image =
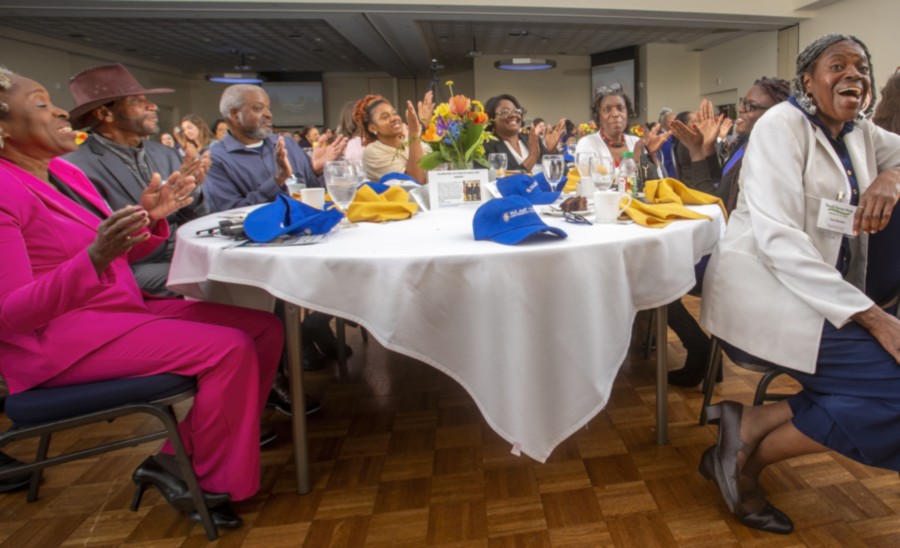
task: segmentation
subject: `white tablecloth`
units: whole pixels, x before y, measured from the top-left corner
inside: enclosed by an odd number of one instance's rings
[[[560,226],[570,235],[567,239],[531,241],[514,247],[472,239],[472,207],[426,212],[406,221],[381,224],[363,223],[353,230],[336,230],[321,244],[298,247],[262,248],[230,248],[232,240],[195,236],[196,230],[217,225],[215,214],[181,227],[169,279],[169,288],[190,296],[208,299],[205,283],[209,280],[256,287],[284,300],[359,322],[385,347],[423,361],[451,376],[468,391],[496,433],[538,461],[544,462],[555,447],[606,406],[615,377],[629,347],[632,324],[637,310],[657,307],[679,298],[695,284],[694,263],[712,250],[724,230],[724,219],[718,206],[695,207],[713,220],[678,221],[661,230],[634,225],[576,225],[545,217],[548,224]]]

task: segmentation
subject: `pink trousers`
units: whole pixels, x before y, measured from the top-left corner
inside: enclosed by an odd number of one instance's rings
[[[249,498],[258,490],[260,478],[260,417],[277,370],[283,345],[283,328],[278,318],[269,313],[211,303],[167,299],[146,301],[147,306],[156,319],[109,343],[84,358],[42,386],[63,386],[119,378],[171,373],[198,377],[198,387],[193,406],[178,427],[202,489],[212,492],[229,493],[233,501]],[[173,452],[167,442],[162,452]]]

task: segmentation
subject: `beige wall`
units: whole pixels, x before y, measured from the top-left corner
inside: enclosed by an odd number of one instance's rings
[[[638,118],[643,122],[656,121],[661,108],[666,107],[673,109],[676,113],[685,110],[696,109],[699,103],[699,66],[700,54],[689,50],[681,44],[648,44],[641,48],[642,65],[641,80],[639,84],[642,106]]]
[[[566,117],[577,123],[589,119],[589,107],[591,96],[590,58],[586,56],[551,56],[557,63],[557,67],[551,70],[528,72],[507,71],[499,70],[494,67],[494,61],[516,57],[515,55],[493,56],[485,55],[474,60],[475,98],[483,102],[495,95],[505,93],[513,94],[527,110],[526,119],[538,117],[553,121]]]
[[[900,40],[895,27],[900,18],[900,3],[896,0],[844,0],[815,12],[815,17],[800,24],[799,42],[801,51],[819,36],[829,33],[853,34],[866,43],[872,55],[876,89],[879,93],[889,77],[900,64]]]
[[[773,77],[777,74],[778,56],[778,31],[767,31],[748,35],[710,49],[700,52],[698,85],[700,95],[705,97],[724,92],[734,92],[739,96],[743,96],[755,80],[763,76]]]

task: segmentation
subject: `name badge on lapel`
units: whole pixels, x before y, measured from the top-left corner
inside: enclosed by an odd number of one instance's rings
[[[853,235],[852,227],[855,214],[857,207],[844,202],[832,200],[822,199],[821,202],[817,222],[817,227],[851,236]]]

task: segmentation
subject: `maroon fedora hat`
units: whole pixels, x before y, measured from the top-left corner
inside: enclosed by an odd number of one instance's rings
[[[82,122],[85,115],[102,105],[123,97],[175,92],[170,88],[144,89],[123,65],[117,63],[96,66],[87,69],[76,74],[70,78],[68,83],[70,92],[75,101],[76,105],[69,113],[70,121],[74,129],[80,129],[88,125]]]

